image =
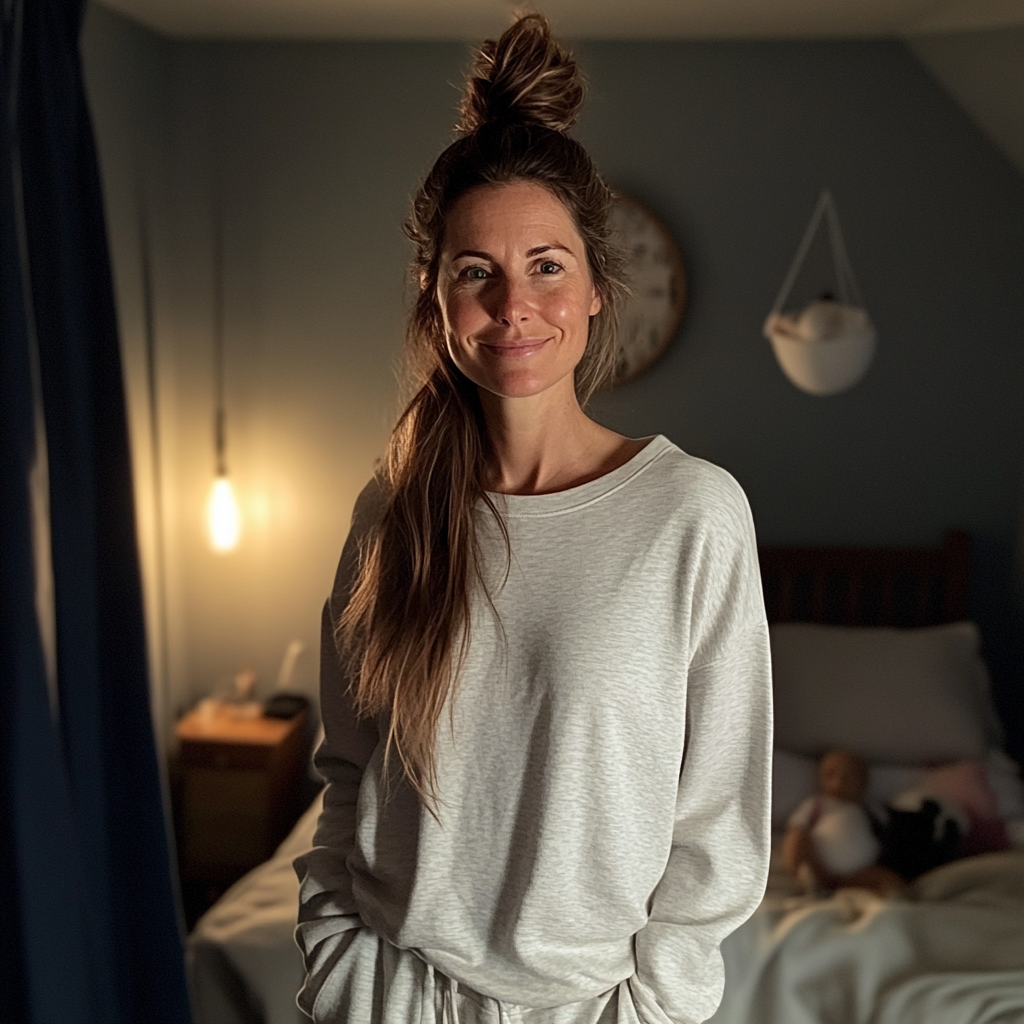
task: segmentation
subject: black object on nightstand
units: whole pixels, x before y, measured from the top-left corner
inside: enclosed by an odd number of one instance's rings
[[[264,702],[263,712],[266,717],[282,719],[290,719],[309,708],[309,700],[301,694],[287,693],[276,693]]]

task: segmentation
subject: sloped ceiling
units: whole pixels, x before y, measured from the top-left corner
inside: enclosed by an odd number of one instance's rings
[[[907,35],[919,32],[947,32],[1024,25],[1024,0],[545,0],[533,5],[507,0],[103,0],[109,6],[167,35],[190,37],[275,38],[390,38],[445,39],[474,38],[503,29],[513,8],[538,6],[553,20],[559,33],[576,38],[725,38],[870,37]]]
[[[995,30],[921,35],[909,40],[912,49],[982,129],[1024,175],[1024,27]]]
[[[526,4],[512,0],[101,0],[106,5],[163,34],[178,38],[309,39],[354,38],[403,39],[476,39],[502,31],[515,8],[538,7],[550,16],[558,32],[570,38],[638,39],[725,39],[902,37],[981,128],[1024,174],[1024,0],[545,0]]]

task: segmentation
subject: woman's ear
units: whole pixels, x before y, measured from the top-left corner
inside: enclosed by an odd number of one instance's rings
[[[595,316],[601,309],[603,304],[600,293],[596,286],[592,286],[592,300],[589,311],[589,316]]]

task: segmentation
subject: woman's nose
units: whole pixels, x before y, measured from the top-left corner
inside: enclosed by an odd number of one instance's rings
[[[521,283],[509,278],[503,278],[497,284],[494,294],[494,309],[492,314],[495,320],[505,326],[511,326],[527,321],[529,317],[529,304],[526,288]]]

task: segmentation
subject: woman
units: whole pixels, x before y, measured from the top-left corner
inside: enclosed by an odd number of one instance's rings
[[[466,88],[457,139],[438,159],[416,197],[408,224],[420,288],[407,339],[419,387],[395,428],[384,467],[359,500],[324,621],[322,705],[326,736],[316,761],[329,784],[313,850],[295,863],[302,882],[298,938],[308,972],[298,1004],[321,1024],[516,1021],[550,1024],[695,1022],[714,1012],[722,987],[719,942],[751,913],[763,890],[767,863],[770,700],[768,647],[752,526],[743,494],[727,473],[687,456],[664,438],[628,439],[589,420],[581,406],[611,370],[620,263],[606,235],[610,194],[581,146],[567,135],[584,96],[578,71],[539,15],[529,15],[479,51]]]

